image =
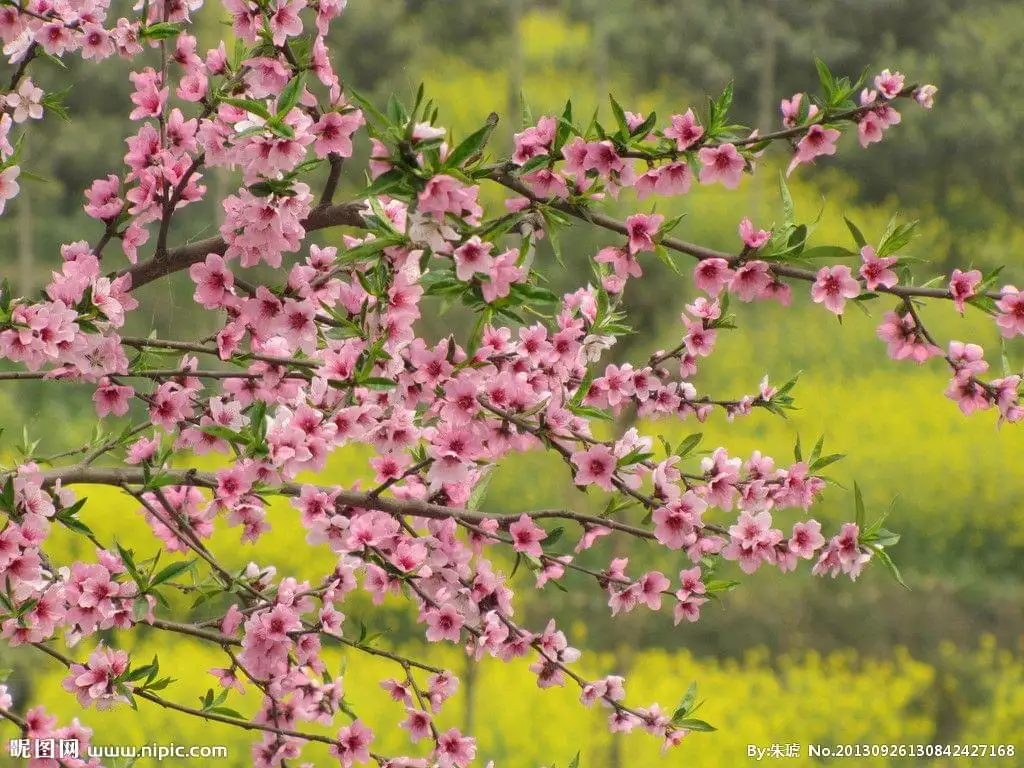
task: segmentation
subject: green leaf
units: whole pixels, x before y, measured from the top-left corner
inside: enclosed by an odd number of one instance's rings
[[[799,462],[803,461],[800,438],[798,434],[794,447],[794,455],[795,461]]]
[[[672,256],[666,248],[659,243],[655,248],[655,255],[677,275],[682,275],[682,272]]]
[[[408,113],[396,94],[393,91],[389,96],[385,111],[391,124],[400,127],[404,127],[410,122]]]
[[[287,83],[282,91],[278,100],[278,105],[277,116],[282,119],[298,104],[303,90],[305,79],[305,73],[302,72]]]
[[[187,570],[196,562],[192,560],[190,561],[182,561],[171,564],[162,569],[159,573],[152,577],[149,586],[150,589],[158,585],[168,581]]]
[[[657,122],[657,113],[653,110],[642,123],[630,132],[630,137],[644,139],[651,131]]]
[[[813,473],[817,473],[817,471],[845,458],[845,454],[832,454],[820,458],[811,463],[809,470]]]
[[[897,582],[900,585],[909,591],[911,590],[902,577],[901,573],[889,554],[885,550],[878,546],[871,546],[870,548],[883,564]]]
[[[915,220],[898,226],[890,225],[882,239],[877,250],[878,257],[885,257],[898,252],[909,244],[916,235],[916,231],[919,221]]]
[[[809,460],[810,464],[816,461],[820,455],[821,451],[823,447],[824,435],[820,435],[812,450]]]
[[[141,580],[134,560],[131,551],[124,549],[120,542],[115,542],[116,549],[126,569],[136,584],[140,584]]]
[[[521,126],[522,130],[535,124],[535,122],[530,108],[522,91],[518,94],[520,108]]]
[[[703,434],[699,432],[690,435],[683,439],[675,451],[675,455],[684,458],[692,452],[702,440]]]
[[[236,98],[222,97],[222,102],[246,111],[266,120],[270,120],[273,116],[267,108],[264,102],[253,99],[240,99]]]
[[[779,181],[780,185],[780,196],[782,201],[783,209],[784,222],[791,225],[795,223],[795,207],[784,176],[780,171]]]
[[[623,108],[619,104],[611,94],[609,94],[609,99],[614,117],[619,129],[619,134],[625,141],[630,135],[628,125]]]
[[[169,39],[177,36],[184,30],[184,22],[160,22],[140,29],[140,38],[157,41]]]
[[[696,681],[693,681],[682,698],[677,708],[677,711],[682,711],[684,715],[689,713],[696,702],[697,690],[697,685]]]
[[[235,710],[230,708],[217,706],[218,707],[212,707],[206,711],[241,720],[249,720]]]
[[[858,248],[864,248],[867,244],[866,240],[858,227],[848,218],[844,216],[844,220]]]
[[[375,390],[386,390],[394,388],[397,384],[396,380],[380,377],[370,377],[358,380],[358,385]]]
[[[445,161],[445,166],[451,168],[461,167],[464,161],[473,155],[481,151],[485,145],[491,130],[491,125],[486,125],[471,134],[460,143],[449,155]]]
[[[824,245],[805,249],[801,254],[801,258],[809,260],[814,259],[838,259],[847,258],[857,255],[848,249],[838,246]]]
[[[855,521],[859,530],[863,532],[866,515],[865,505],[863,499],[862,493],[856,481],[854,483],[855,505],[856,514]]]
[[[815,62],[826,103],[832,106],[835,89],[835,82],[834,77],[823,60],[819,57],[815,57]]]
[[[494,474],[494,464],[487,469],[478,483],[474,486],[466,505],[467,510],[475,512],[479,510],[484,499]]]
[[[356,103],[363,109],[364,113],[372,117],[378,122],[386,126],[392,126],[387,116],[370,101],[357,92],[349,86],[346,86],[346,93],[350,99]]]
[[[567,768],[579,768],[580,762],[581,753],[578,751],[572,760],[568,765]]]
[[[672,724],[680,728],[696,732],[713,732],[718,729],[703,720],[692,718],[675,721]]]

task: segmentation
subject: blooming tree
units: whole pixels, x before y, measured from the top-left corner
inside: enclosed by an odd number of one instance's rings
[[[189,29],[201,1],[146,0],[117,17],[107,0],[6,0],[0,8],[0,36],[14,71],[1,99],[0,208],[19,192],[19,149],[35,122],[63,111],[58,93],[44,93],[32,78],[34,66],[53,58],[128,59],[133,64],[128,151],[84,192],[86,214],[97,221],[94,238],[65,244],[41,298],[0,294],[0,357],[17,365],[0,378],[90,383],[99,426],[94,440],[59,457],[43,457],[26,444],[22,461],[0,473],[0,625],[7,644],[30,646],[67,670],[62,685],[83,709],[155,705],[253,731],[253,766],[299,765],[310,742],[323,742],[341,765],[466,767],[477,757],[474,737],[435,723],[459,682],[452,672],[372,643],[346,623],[346,595],[404,596],[429,642],[460,644],[471,658],[525,659],[539,686],[576,686],[582,706],[603,706],[612,731],[646,730],[669,748],[711,725],[696,717],[693,687],[675,707],[634,701],[622,676],[585,676],[578,651],[554,621],[530,628],[517,616],[509,563],[533,572],[538,588],[572,570],[589,575],[612,612],[671,609],[676,622],[699,620],[702,604],[737,585],[713,576],[723,559],[750,574],[764,566],[854,578],[875,559],[900,576],[887,551],[899,538],[867,514],[855,490],[855,519],[830,532],[806,515],[828,483],[821,443],[788,465],[756,452],[745,460],[720,447],[699,456],[697,435],[676,446],[631,429],[602,439],[593,425],[633,407],[646,422],[792,409],[795,380],[727,398],[697,391],[692,380],[722,332],[736,328],[729,302],[776,301],[788,306],[796,289],[840,318],[851,302],[889,305],[878,334],[894,360],[941,358],[952,373],[947,395],[967,414],[994,409],[1000,423],[1021,421],[1020,375],[990,378],[983,348],[956,340],[940,346],[920,318],[926,299],[987,313],[1007,340],[1024,333],[1024,293],[974,269],[920,285],[901,256],[914,225],[894,223],[872,244],[851,224],[858,250],[809,245],[782,181],[784,220],[767,228],[743,218],[735,252],[720,252],[676,238],[679,221],[640,211],[649,196],[697,194],[700,184],[735,188],[773,144],[791,155],[787,173],[835,152],[847,130],[866,148],[898,122],[903,101],[931,108],[935,89],[886,70],[864,83],[835,77],[819,62],[821,92],[782,101],[782,128],[763,134],[729,122],[731,92],[668,118],[627,112],[611,99],[612,122],[579,122],[569,105],[517,132],[510,158],[487,151],[496,117],[466,137],[451,137],[421,90],[411,108],[394,98],[383,111],[341,84],[324,39],[345,0],[225,0],[234,40],[202,52]],[[702,294],[684,308],[678,345],[631,364],[606,364],[601,357],[629,328],[620,297],[652,256],[667,262]],[[208,544],[216,526],[239,527],[241,541],[257,545],[268,532],[267,499],[287,496],[311,546],[334,554],[332,570],[302,582],[267,565],[229,571]],[[584,491],[607,498],[605,513],[510,509],[484,495],[490,470],[512,452],[546,450]],[[101,629],[121,638],[140,625],[222,650],[215,686],[198,708],[176,700],[174,681],[153,662],[96,640]],[[216,335],[197,340],[122,335],[138,289],[182,270],[194,281],[196,310],[217,317]],[[590,281],[562,297],[542,286],[533,263],[536,243],[571,225],[605,229],[613,243],[592,256]],[[97,537],[81,519],[77,484],[114,485],[135,500],[157,541],[136,552]],[[395,676],[380,682],[394,701],[394,722],[366,723],[346,700],[344,680],[328,657],[340,648],[393,661]],[[99,765],[86,755],[91,732],[79,722],[63,723],[0,686],[0,713],[31,737],[77,740],[79,754],[36,759],[31,766]],[[239,186],[223,199],[220,235],[196,242],[173,243],[171,223],[204,197],[206,168],[239,170]],[[300,473],[321,470],[332,451],[355,443],[373,447],[369,490],[295,482]],[[683,568],[668,575],[619,558],[600,563],[592,545],[608,535],[678,552]],[[477,318],[466,337],[423,338],[416,325],[428,295],[464,304]],[[368,186],[348,201],[337,201],[342,165],[360,143],[369,148]],[[175,622],[166,593],[176,587],[224,610],[210,622]],[[89,541],[80,562],[54,563],[45,552],[55,525]],[[409,734],[407,754],[382,754],[375,746],[375,730],[397,724]],[[636,197],[635,213],[622,222],[601,212],[602,200]],[[478,195],[485,184],[505,192],[505,210],[486,212]],[[216,472],[188,468],[190,454],[220,455]],[[313,232],[346,227],[330,247],[308,242]],[[782,510],[797,510],[798,522],[781,528]],[[332,725],[330,737],[308,729],[311,724]],[[695,260],[691,276],[678,265],[684,256]]]

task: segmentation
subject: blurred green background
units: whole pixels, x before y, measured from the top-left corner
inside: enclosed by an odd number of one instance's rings
[[[753,391],[766,372],[779,384],[801,370],[795,414],[785,422],[761,412],[730,424],[716,415],[706,424],[657,422],[642,429],[675,440],[703,430],[705,448],[719,445],[744,458],[755,448],[786,461],[798,434],[806,446],[823,433],[827,450],[848,454],[830,473],[848,488],[856,478],[875,514],[894,504],[889,526],[904,536],[893,553],[913,591],[902,590],[881,568],[871,567],[856,584],[795,574],[758,573],[692,625],[672,627],[670,616],[638,611],[610,622],[605,601],[592,585],[567,577],[568,592],[532,590],[532,575],[521,571],[514,580],[532,625],[554,613],[583,650],[586,674],[628,673],[630,700],[672,707],[694,678],[708,701],[702,713],[721,730],[695,736],[665,758],[646,734],[611,740],[599,712],[583,710],[574,690],[538,691],[525,664],[486,664],[471,674],[457,649],[417,646],[420,633],[401,601],[378,609],[354,596],[345,612],[435,664],[451,663],[464,684],[440,724],[472,728],[480,738],[480,756],[508,767],[566,764],[579,748],[584,768],[746,765],[747,744],[827,743],[1018,743],[1016,759],[840,760],[845,765],[1024,765],[1024,593],[1020,563],[1024,550],[1024,441],[1019,428],[996,429],[992,413],[965,418],[943,394],[947,377],[943,366],[893,363],[873,331],[890,306],[876,301],[869,317],[849,311],[843,325],[807,300],[806,286],[796,286],[794,308],[740,305],[738,323],[695,379],[699,390],[727,397]],[[440,122],[461,138],[495,109],[504,117],[494,146],[505,152],[520,124],[520,92],[536,116],[554,113],[571,96],[577,115],[588,115],[613,92],[627,110],[668,115],[699,106],[736,78],[735,117],[764,131],[779,125],[778,100],[816,87],[815,54],[841,75],[890,67],[941,89],[932,113],[907,104],[903,122],[867,151],[847,136],[838,155],[796,172],[791,185],[803,221],[822,215],[816,241],[850,245],[843,213],[876,241],[893,211],[922,221],[921,234],[908,251],[929,261],[917,269],[922,279],[956,267],[1007,265],[1006,282],[1021,281],[1024,113],[1016,96],[1023,69],[1024,4],[983,0],[645,0],[353,0],[330,36],[342,81],[382,101],[393,90],[409,99],[421,81],[441,109]],[[32,75],[47,91],[69,86],[70,124],[49,116],[30,135],[24,167],[49,179],[26,182],[0,222],[5,273],[25,296],[38,292],[58,262],[59,243],[97,236],[82,210],[82,191],[95,178],[119,169],[127,131],[127,67],[119,61],[84,67],[70,60],[66,71],[44,61]],[[163,742],[229,744],[231,766],[247,765],[250,735],[184,718],[140,701],[140,711],[82,712],[59,688],[60,671],[39,655],[0,650],[19,704],[43,703],[64,718],[82,714],[100,744]],[[778,214],[776,179],[784,160],[770,152],[760,173],[735,192],[697,187],[687,198],[656,201],[662,214],[686,213],[678,237],[732,250],[743,215],[766,227]],[[0,390],[5,453],[25,425],[50,454],[85,442],[93,426],[89,387],[8,382]],[[652,258],[626,293],[637,335],[616,346],[613,358],[639,360],[679,342],[679,312],[694,290]],[[554,504],[601,508],[602,499],[577,493],[560,462],[536,453],[500,466],[484,509],[515,511]],[[273,532],[254,546],[239,543],[237,531],[220,530],[210,547],[230,566],[256,562],[313,579],[331,566],[326,552],[310,551],[291,507],[273,506]],[[188,340],[213,331],[216,319],[194,309],[188,276],[181,274],[143,289],[129,332]],[[216,681],[201,671],[226,661],[222,653],[157,632],[116,639],[144,659],[159,651],[163,669],[180,679],[164,693],[189,705]],[[376,682],[398,671],[359,656],[346,669],[346,698],[363,718],[378,727],[379,751],[405,751],[400,708],[386,700]],[[157,546],[133,504],[110,489],[95,488],[81,517],[104,542],[116,539],[150,557]],[[922,310],[935,335],[983,343],[997,371],[1002,350],[992,322],[941,303]],[[561,236],[567,267],[540,253],[553,285],[567,290],[591,279],[585,261],[613,237],[582,227]],[[594,556],[629,555],[634,563],[673,573],[681,562],[621,539],[603,542]],[[220,221],[212,203],[202,203],[177,221],[172,242],[207,237]],[[347,482],[369,477],[366,451],[351,450],[334,457],[321,482]],[[852,495],[832,486],[813,512],[830,529],[853,516]],[[197,16],[202,50],[231,32],[212,4]],[[57,534],[49,555],[58,562],[94,557],[79,541]],[[421,323],[427,339],[468,330],[455,312]],[[346,189],[359,188],[369,144],[364,139],[346,169]],[[213,201],[235,188],[231,174],[206,175]],[[250,714],[257,703],[232,693],[227,705]],[[610,210],[624,216],[637,205],[626,193]],[[486,186],[482,195],[496,211],[502,192]],[[216,613],[210,604],[191,611],[193,621]],[[1020,349],[1008,348],[1009,365],[1020,370]],[[111,247],[107,267],[121,267],[123,257]],[[309,748],[316,765],[328,764],[325,752]],[[806,756],[785,765],[818,765]],[[345,654],[331,647],[332,664]]]

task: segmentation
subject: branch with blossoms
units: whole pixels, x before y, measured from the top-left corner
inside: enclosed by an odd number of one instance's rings
[[[1019,373],[988,380],[984,349],[957,339],[943,347],[923,323],[928,301],[989,314],[1005,340],[1024,334],[1024,293],[974,269],[918,283],[905,256],[915,225],[895,220],[871,243],[850,223],[855,248],[809,245],[813,224],[799,221],[784,178],[837,152],[846,131],[867,149],[900,123],[902,103],[931,108],[936,89],[886,70],[864,83],[837,77],[817,61],[821,92],[782,100],[780,129],[761,132],[731,122],[732,87],[706,105],[667,116],[634,114],[610,99],[610,122],[576,120],[572,105],[517,132],[508,158],[487,152],[498,116],[456,141],[421,88],[411,106],[394,97],[383,110],[341,83],[325,39],[344,2],[293,0],[224,0],[236,43],[199,51],[191,17],[201,3],[150,2],[115,20],[104,0],[85,13],[57,3],[0,4],[0,36],[15,71],[0,98],[0,210],[19,193],[20,149],[38,120],[67,116],[62,92],[42,90],[47,61],[77,55],[98,65],[115,56],[133,62],[127,153],[85,191],[85,213],[97,222],[96,240],[65,243],[41,299],[16,296],[6,282],[0,290],[0,357],[15,365],[0,381],[90,384],[99,426],[90,443],[46,457],[26,435],[18,464],[0,471],[0,633],[10,645],[30,645],[68,669],[62,685],[84,708],[150,705],[255,732],[251,763],[259,768],[287,765],[319,742],[343,768],[371,762],[392,768],[468,767],[479,753],[474,736],[438,724],[459,682],[450,671],[392,648],[344,610],[348,595],[363,590],[379,606],[389,594],[405,599],[427,642],[461,645],[470,659],[527,660],[540,688],[575,685],[583,706],[603,705],[612,732],[645,729],[668,749],[713,726],[698,717],[693,685],[675,706],[626,704],[627,680],[611,671],[585,673],[583,655],[553,620],[533,629],[515,620],[515,576],[529,570],[539,590],[575,571],[607,601],[610,615],[671,608],[675,623],[699,621],[702,606],[741,586],[719,569],[794,571],[806,559],[812,574],[856,577],[874,560],[902,580],[889,552],[900,537],[869,516],[855,484],[852,520],[828,533],[810,511],[832,482],[823,472],[843,456],[795,447],[793,463],[702,447],[699,431],[674,446],[661,435],[606,429],[628,407],[651,429],[657,420],[785,414],[795,406],[796,376],[778,386],[767,376],[747,395],[697,391],[696,376],[713,358],[720,335],[742,327],[737,305],[771,299],[789,307],[797,287],[841,320],[849,303],[894,302],[877,333],[895,360],[942,357],[953,373],[947,393],[965,413],[997,409],[999,423],[1024,420]],[[784,218],[766,229],[742,217],[734,251],[720,251],[679,238],[682,222],[640,209],[647,197],[697,194],[705,184],[736,188],[774,146],[790,159],[779,186]],[[653,256],[688,281],[678,257],[696,260],[676,346],[632,363],[602,364],[606,352],[632,329],[621,298]],[[287,497],[310,546],[332,552],[332,570],[301,579],[270,565],[229,569],[209,544],[216,529],[229,526],[256,549],[272,529],[266,507],[275,496]],[[509,454],[542,450],[604,509],[509,509],[486,495],[491,473]],[[205,340],[126,336],[126,319],[141,308],[136,289],[187,269],[197,312],[214,315],[218,332]],[[196,707],[179,702],[157,659],[135,659],[116,645],[131,632],[154,632],[219,649],[225,666],[207,670],[216,682]],[[587,259],[593,280],[561,297],[545,287],[535,252],[544,238],[560,260],[559,232],[571,226],[600,229],[611,241]],[[93,508],[72,489],[83,484],[117,487],[144,516],[152,542],[103,541],[88,527]],[[392,721],[368,724],[333,669],[338,655],[386,660],[396,673],[380,683],[396,705]],[[210,168],[238,171],[239,186],[220,201],[224,221],[215,237],[177,244],[175,222],[209,193],[201,181]],[[76,723],[59,727],[44,705],[27,708],[0,685],[0,714],[29,736],[76,741],[86,755],[92,732]],[[320,472],[339,448],[370,446],[370,488],[295,482],[300,472]],[[426,297],[463,305],[475,318],[470,332],[427,340],[419,325]],[[682,553],[686,565],[672,575],[644,566],[641,556],[603,558],[594,544],[606,536],[644,553]],[[59,564],[47,549],[55,525],[87,540],[83,561]],[[359,141],[369,145],[368,185],[348,195],[344,173]],[[385,756],[372,749],[377,733],[396,724],[409,735],[408,755]],[[183,599],[215,611],[190,623],[173,618]],[[488,213],[480,202],[482,184],[505,194],[504,210]],[[635,206],[623,221],[603,210],[609,197]],[[218,458],[214,472],[189,468],[193,454]],[[309,236],[339,229],[325,246]],[[51,764],[96,765],[72,756]]]

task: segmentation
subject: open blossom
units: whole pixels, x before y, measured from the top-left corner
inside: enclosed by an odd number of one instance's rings
[[[704,135],[704,129],[697,122],[692,109],[688,109],[684,115],[671,115],[671,125],[664,130],[665,138],[676,139],[676,149],[680,152],[690,148]]]
[[[800,111],[801,105],[804,95],[803,93],[797,93],[790,99],[781,101],[781,108],[783,127],[788,128],[796,127],[800,120]],[[813,118],[818,112],[818,107],[813,104],[809,104],[807,118],[809,120]]]
[[[858,273],[864,278],[867,289],[872,292],[880,285],[890,289],[898,283],[898,276],[891,268],[897,261],[897,257],[878,257],[874,248],[867,245],[861,248],[860,254],[863,262]]]
[[[950,294],[958,311],[963,314],[965,310],[964,302],[975,294],[976,289],[982,279],[982,273],[978,270],[972,270],[965,272],[959,269],[954,269],[949,284]]]
[[[464,619],[450,603],[426,612],[425,617],[428,627],[426,634],[427,639],[432,642],[443,640],[448,640],[455,643],[459,642],[461,635],[461,629],[464,623]]]
[[[12,116],[15,123],[21,123],[29,119],[41,119],[43,115],[43,107],[41,102],[44,92],[34,84],[31,78],[26,78],[21,81],[16,91],[7,94],[5,98],[6,104],[14,110]]]
[[[699,180],[701,184],[709,184],[720,181],[727,189],[735,189],[739,185],[745,165],[745,161],[734,145],[726,143],[716,147],[705,147],[699,150],[698,155],[701,165]]]
[[[85,709],[95,704],[98,710],[108,709],[117,703],[128,701],[125,697],[115,690],[115,682],[128,670],[129,658],[127,652],[99,646],[89,657],[88,662],[84,665],[75,663],[71,665],[69,675],[62,680],[62,687],[77,696],[80,705]]]
[[[767,243],[771,236],[771,231],[759,230],[755,231],[754,226],[749,218],[745,217],[740,223],[739,228],[739,233],[745,245],[749,248],[753,250],[760,248]]]
[[[815,552],[823,546],[825,540],[821,533],[821,526],[819,522],[813,519],[805,522],[799,522],[795,524],[788,542],[788,547],[791,552],[800,558],[809,559],[813,557]]]
[[[852,299],[861,293],[860,284],[852,276],[850,268],[844,265],[821,268],[817,274],[817,278],[811,289],[812,300],[816,303],[823,303],[829,311],[841,316],[847,299]]]
[[[373,731],[360,720],[355,720],[351,725],[343,727],[338,732],[335,743],[329,747],[330,754],[337,758],[343,768],[351,768],[355,765],[369,762],[370,758],[369,746],[374,739]]]
[[[996,302],[996,306],[1000,313],[996,321],[1002,335],[1006,338],[1011,338],[1017,335],[1024,335],[1024,292],[1020,292],[1013,285],[1007,285],[1002,288],[1002,298]]]
[[[438,768],[465,768],[472,763],[476,755],[476,741],[471,737],[465,737],[455,728],[451,728],[438,736],[434,757],[437,761]]]
[[[903,89],[905,82],[904,76],[898,72],[892,73],[887,68],[874,78],[875,86],[882,95],[887,99],[892,99],[897,97]]]
[[[733,293],[743,302],[750,302],[756,299],[762,299],[766,297],[768,291],[774,280],[767,262],[760,260],[752,260],[744,263],[734,271],[728,285],[729,291]]]
[[[913,97],[924,109],[931,109],[934,104],[934,96],[938,90],[935,85],[927,84],[920,87],[914,91]]]
[[[652,520],[655,526],[654,533],[656,539],[671,550],[692,546],[697,540],[698,532],[702,525],[701,516],[708,504],[693,491],[687,491],[678,499],[653,511]]]
[[[930,357],[942,354],[942,350],[925,339],[918,328],[912,316],[909,312],[901,316],[894,312],[888,312],[884,317],[884,322],[877,328],[877,336],[888,344],[888,354],[891,358],[899,360],[910,358],[921,364]]]
[[[11,166],[0,172],[0,215],[4,211],[7,201],[16,197],[20,190],[17,180],[21,169],[17,166]]]
[[[324,157],[333,152],[343,158],[351,157],[353,152],[352,137],[359,127],[366,123],[361,109],[344,113],[332,112],[325,113],[312,127],[312,132],[316,138],[313,144],[315,154],[319,157]]]
[[[810,127],[798,143],[796,151],[787,170],[787,176],[799,165],[812,162],[815,158],[825,155],[834,155],[836,151],[836,142],[842,133],[836,129],[825,128],[818,123]]]
[[[733,272],[725,259],[715,257],[701,260],[694,269],[694,282],[696,287],[713,296],[718,295],[733,277]]]
[[[468,241],[454,250],[454,259],[456,267],[456,274],[459,280],[467,281],[471,279],[474,274],[480,273],[485,275],[490,272],[492,260],[490,253],[493,247],[492,243],[483,241],[475,235]]]
[[[629,251],[631,255],[643,251],[652,251],[656,248],[653,239],[664,220],[663,216],[658,214],[650,215],[637,214],[627,218],[626,225],[629,237]]]
[[[531,520],[528,515],[522,514],[517,522],[510,524],[509,530],[515,551],[536,557],[540,557],[543,553],[540,543],[547,535],[546,531]]]
[[[593,484],[606,491],[610,492],[614,491],[613,477],[617,464],[615,456],[607,446],[599,444],[591,447],[587,450],[574,452],[571,456],[571,461],[577,468],[575,479],[576,484],[583,486]]]

